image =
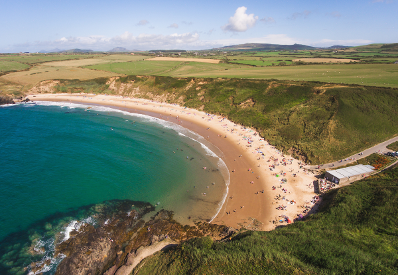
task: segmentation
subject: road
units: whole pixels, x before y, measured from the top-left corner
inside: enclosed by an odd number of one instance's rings
[[[314,170],[315,169],[325,169],[329,170],[333,168],[333,169],[339,167],[344,166],[359,159],[366,157],[372,154],[377,152],[382,153],[387,152],[392,150],[387,149],[386,146],[397,141],[398,141],[398,136],[395,137],[390,139],[384,142],[378,144],[361,152],[344,159],[340,162],[341,161],[337,161],[325,164],[319,165],[308,165],[303,168]]]

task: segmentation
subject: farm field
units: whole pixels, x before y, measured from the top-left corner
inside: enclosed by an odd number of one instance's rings
[[[301,58],[297,59],[294,59],[293,62],[300,62],[298,61],[309,63],[343,63],[358,62],[358,60],[345,58]]]
[[[156,61],[146,60],[144,61],[135,62],[127,63],[117,63],[101,64],[85,67],[91,69],[108,71],[122,74],[131,75],[161,75],[176,76],[180,76],[179,74],[174,72],[182,70],[183,71],[203,73],[204,72],[211,72],[215,71],[224,70],[231,68],[240,67],[235,65],[220,63],[221,64],[216,64],[197,62],[173,61]]]
[[[89,66],[87,68],[112,72],[121,74],[142,75],[157,75],[177,77],[193,77],[214,78],[218,77],[227,78],[275,79],[301,81],[317,81],[329,83],[343,84],[352,84],[373,86],[390,87],[398,88],[398,64],[329,64],[307,65],[285,66],[255,67],[233,64],[210,64],[194,62],[160,61],[151,61],[147,60],[129,63],[114,63]]]
[[[56,66],[69,67],[79,67],[97,64],[111,63],[120,62],[130,62],[142,60],[143,60],[149,57],[146,57],[142,56],[122,55],[111,55],[107,56],[100,56],[95,58],[85,59],[72,60],[62,61],[56,61],[48,62],[43,65],[48,66],[53,66],[58,67]]]
[[[100,57],[104,55],[64,55],[58,54],[46,55],[42,54],[22,55],[12,54],[6,55],[8,54],[2,54],[4,55],[0,55],[0,62],[7,61],[11,61],[31,65],[45,62],[56,61],[61,61],[75,59],[86,59]]]
[[[13,61],[0,61],[0,74],[3,73],[13,71],[17,71],[27,69],[31,66],[24,64]]]
[[[170,57],[155,57],[148,60],[149,61],[174,61],[197,62],[208,63],[217,64],[221,61],[216,59],[197,58],[188,58]]]
[[[185,63],[180,61],[148,61],[144,60],[146,61],[128,62],[110,63],[104,64],[100,64],[84,67],[86,68],[101,71],[106,71],[111,72],[128,75],[161,75],[166,73]]]
[[[59,79],[77,79],[84,80],[102,77],[107,77],[116,76],[120,74],[110,72],[102,71],[97,71],[76,67],[70,67],[58,66],[60,67],[39,65],[34,67],[27,71],[23,71],[12,73],[7,74],[0,77],[2,80],[19,84],[32,86],[44,80]]]
[[[172,54],[164,53],[165,56],[157,57],[152,54],[143,52],[134,55],[126,54],[100,54],[54,55],[0,55],[0,73],[7,74],[2,76],[3,80],[28,85],[33,85],[42,80],[57,79],[78,79],[83,80],[93,78],[126,75],[153,75],[179,77],[242,78],[261,79],[274,79],[300,81],[316,81],[339,84],[352,84],[398,88],[398,64],[393,64],[398,58],[398,52],[388,52],[380,45],[371,45],[367,47],[358,47],[340,50],[270,51],[235,51],[225,52],[221,51],[183,52],[180,58]],[[31,69],[27,71],[12,72],[18,70],[27,70],[30,65]],[[347,61],[351,64],[342,64]]]
[[[143,60],[149,57],[132,55],[82,55],[84,56],[77,55],[77,57],[85,57],[82,59],[77,59],[74,55],[60,56],[56,58],[44,56],[40,63],[37,56],[28,56],[12,57],[20,62],[16,61],[11,62],[7,61],[1,61],[0,69],[4,68],[4,72],[9,71],[18,70],[14,68],[20,68],[19,70],[27,69],[30,66],[23,63],[20,63],[21,60],[25,61],[25,57],[28,57],[28,60],[35,63],[31,69],[26,71],[12,72],[2,76],[1,78],[5,81],[26,85],[34,85],[40,81],[54,79],[77,79],[84,80],[102,77],[108,77],[120,75],[118,73],[108,72],[106,70],[98,71],[82,68],[84,66],[96,64],[102,64],[118,62],[125,62],[125,64],[139,60]],[[62,56],[65,60],[59,60]],[[7,66],[8,63],[12,63],[11,66]]]
[[[398,66],[394,64],[351,64],[347,65],[339,64],[329,65],[317,65],[295,66],[267,67],[245,68],[247,67],[231,68],[223,71],[221,70],[205,72],[193,72],[182,67],[174,71],[168,76],[204,77],[248,78],[267,79],[275,79],[301,81],[317,81],[329,83],[346,84],[353,84],[374,86],[391,87],[398,88]]]

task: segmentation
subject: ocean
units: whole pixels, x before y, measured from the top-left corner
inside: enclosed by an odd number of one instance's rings
[[[220,157],[222,153],[200,136],[176,124],[151,117],[101,106],[95,106],[67,103],[39,102],[35,104],[20,104],[0,107],[0,212],[0,273],[5,272],[12,274],[35,273],[24,268],[39,257],[50,262],[45,274],[53,274],[56,265],[61,259],[52,258],[54,241],[67,238],[72,224],[88,222],[96,223],[92,210],[111,205],[117,207],[117,201],[127,201],[133,204],[148,203],[155,207],[155,212],[161,209],[174,210],[176,220],[182,223],[190,224],[199,220],[211,221],[218,212],[225,198],[229,182],[228,170]],[[30,251],[46,250],[40,256]]]

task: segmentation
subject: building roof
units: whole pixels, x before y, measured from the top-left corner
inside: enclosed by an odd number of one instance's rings
[[[370,165],[366,165],[358,164],[360,165],[352,166],[335,170],[330,170],[326,172],[339,179],[350,177],[362,174],[367,173],[373,172],[374,168],[374,167]]]

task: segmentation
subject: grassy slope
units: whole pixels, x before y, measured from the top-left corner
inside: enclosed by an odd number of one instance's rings
[[[300,222],[268,232],[248,232],[239,234],[229,240],[217,243],[205,238],[191,240],[169,251],[160,253],[147,259],[136,274],[398,274],[398,221],[396,217],[398,213],[398,195],[396,191],[398,187],[398,168],[394,168],[375,177],[363,180],[352,185],[332,191],[325,195],[326,204],[322,208],[318,214],[310,216],[306,221]]]
[[[398,142],[395,142],[393,143],[386,147],[389,149],[394,151],[398,151]]]
[[[398,91],[393,89],[357,86],[334,87],[324,83],[277,81],[237,79],[180,79],[168,77],[142,77],[128,76],[118,80],[116,86],[126,83],[130,84],[131,88],[123,88],[123,96],[130,96],[135,88],[139,87],[140,93],[133,95],[151,99],[158,97],[168,98],[170,102],[179,103],[191,108],[202,109],[207,112],[222,115],[237,123],[254,127],[272,144],[285,151],[298,152],[308,161],[315,163],[322,163],[343,158],[383,141],[397,134],[398,124]],[[105,79],[83,81],[73,80],[64,80],[60,85],[56,87],[58,92],[79,92],[110,93]]]

